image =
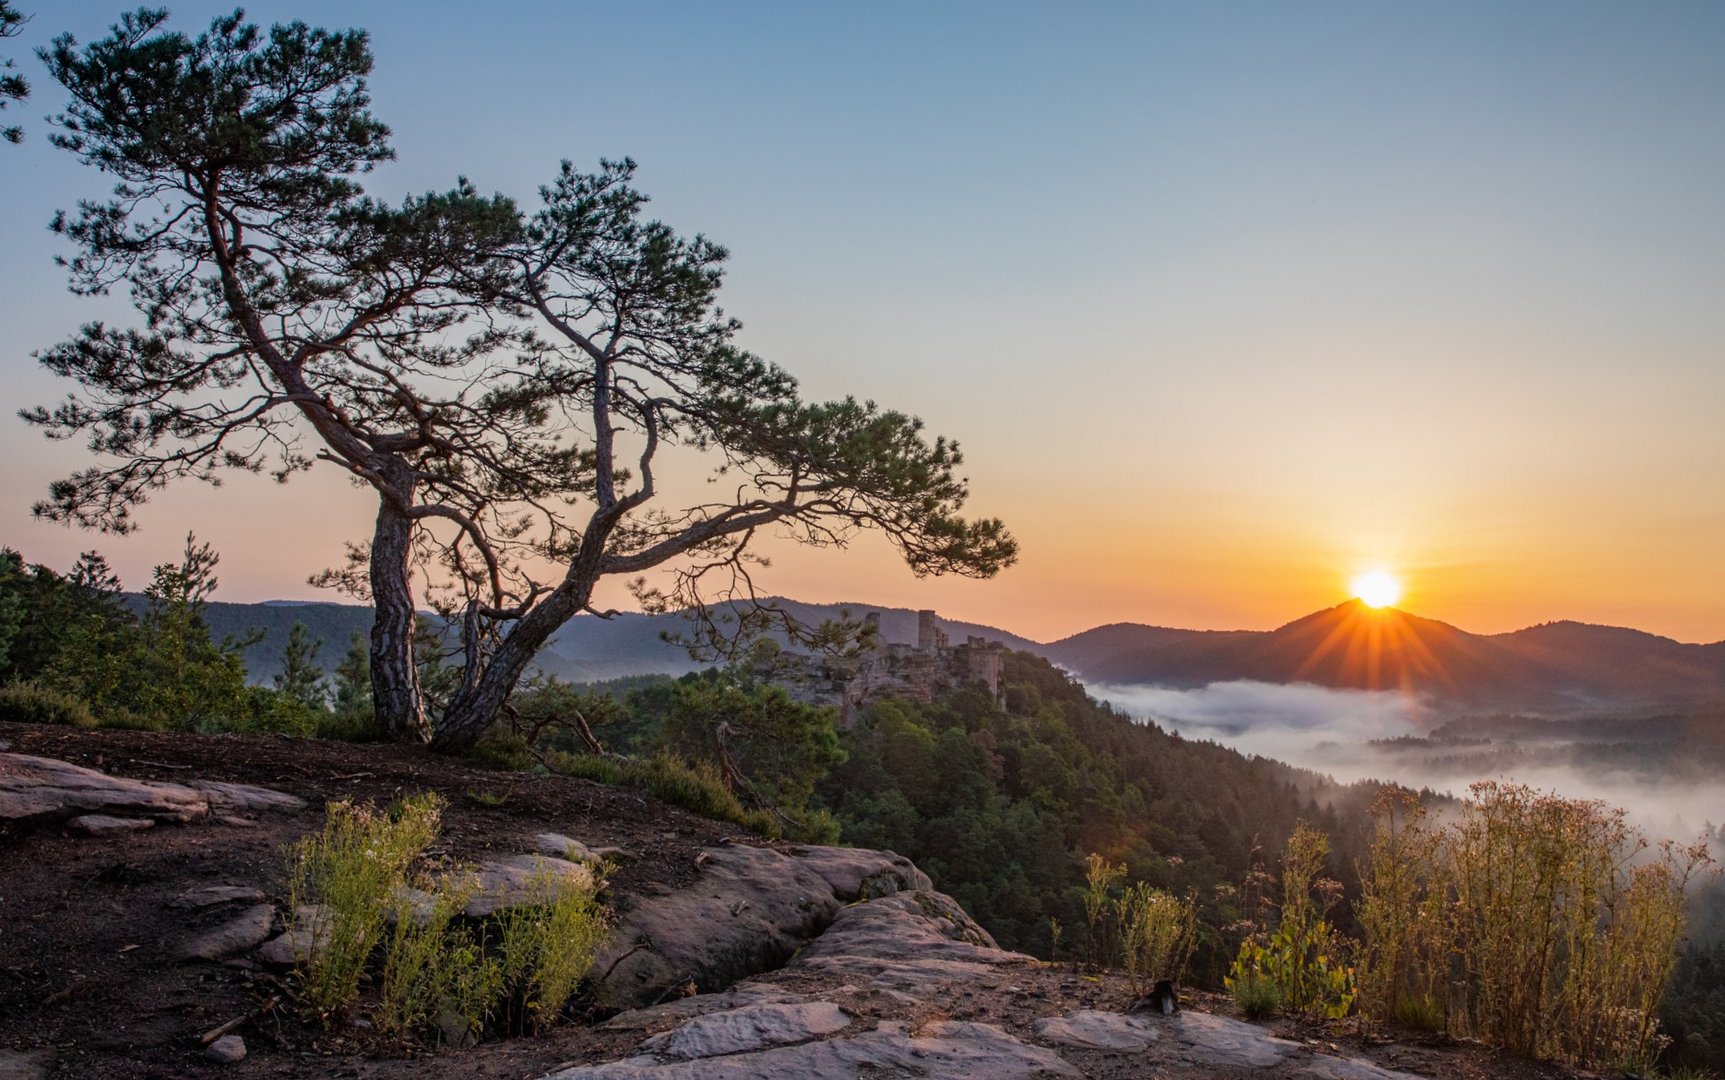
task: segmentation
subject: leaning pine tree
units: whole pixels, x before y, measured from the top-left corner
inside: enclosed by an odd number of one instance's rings
[[[392,206],[365,197],[355,178],[391,157],[387,129],[370,114],[365,80],[372,63],[365,33],[286,25],[263,32],[232,15],[196,38],[163,30],[164,13],[139,11],[88,47],[60,37],[45,60],[72,98],[52,142],[119,181],[110,200],[86,203],[54,223],[79,249],[68,263],[74,291],[94,294],[127,282],[144,327],[120,330],[93,323],[40,360],[79,385],[63,404],[24,413],[54,437],[84,436],[103,462],[54,484],[39,514],[123,532],[137,503],[178,478],[218,481],[224,469],[268,470],[281,479],[327,461],[377,496],[374,534],[354,547],[351,572],[332,575],[374,603],[370,680],[380,728],[396,737],[469,744],[495,719],[540,646],[572,615],[590,610],[599,581],[669,566],[672,584],[643,598],[666,607],[714,598],[700,583],[721,571],[726,595],[746,589],[748,545],[764,528],[790,532],[807,543],[841,543],[858,528],[882,529],[918,573],[992,574],[1015,558],[1015,544],[997,520],[964,521],[956,445],[924,439],[914,418],[851,401],[803,403],[790,376],[734,346],[735,325],[716,308],[724,250],[643,219],[626,163],[587,177],[565,166],[530,219],[505,197],[481,197],[466,185]],[[441,716],[429,719],[413,655],[416,569],[453,588],[463,644],[461,678]],[[658,454],[673,444],[710,454],[731,481],[724,500],[669,509],[656,506]]]

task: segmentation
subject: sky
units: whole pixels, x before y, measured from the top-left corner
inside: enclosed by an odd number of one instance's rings
[[[371,92],[400,157],[367,181],[383,197],[448,187],[458,175],[529,202],[560,161],[632,156],[655,215],[732,250],[723,305],[743,321],[742,344],[796,374],[809,397],[855,395],[915,414],[964,446],[973,513],[1003,518],[1022,543],[1021,562],[991,581],[916,580],[877,537],[838,551],[773,547],[767,587],[806,600],[932,608],[1048,641],[1108,621],[1206,628],[1269,628],[1345,599],[1350,577],[1378,565],[1404,578],[1403,609],[1487,633],[1568,617],[1711,643],[1725,631],[1725,31],[1725,6],[1675,3],[925,4],[379,3],[255,3],[252,19],[368,28],[377,58]],[[305,580],[370,530],[367,496],[329,474],[170,490],[140,510],[138,534],[109,538],[32,520],[29,506],[87,454],[0,415],[0,541],[59,568],[97,546],[135,587],[194,530],[223,554],[221,599],[316,598]],[[19,0],[35,20],[0,52],[18,58],[36,93],[3,117],[27,128],[25,144],[0,148],[0,395],[14,409],[66,393],[30,356],[89,319],[127,320],[124,301],[72,298],[51,259],[65,250],[44,227],[54,211],[107,186],[44,137],[62,98],[30,51],[60,31],[99,37],[121,5]],[[201,30],[222,5],[178,3],[173,26]]]

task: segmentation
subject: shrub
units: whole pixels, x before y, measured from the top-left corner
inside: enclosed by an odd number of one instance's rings
[[[1237,1004],[1248,1019],[1259,1020],[1272,1016],[1280,1007],[1282,998],[1277,984],[1270,978],[1254,973],[1246,973],[1230,982],[1229,987]]]
[[[1403,789],[1384,788],[1371,810],[1377,829],[1361,874],[1362,896],[1356,912],[1365,940],[1359,976],[1362,1011],[1408,1028],[1443,1029],[1450,949],[1446,906],[1449,886],[1436,832],[1423,827],[1424,811],[1414,794]]]
[[[310,944],[299,972],[304,999],[318,1013],[328,1016],[355,1000],[366,963],[381,937],[387,910],[407,881],[407,870],[436,836],[443,801],[429,793],[405,798],[386,811],[345,801],[329,804],[322,834],[303,838],[293,847],[289,899],[292,910],[308,904],[318,906]]]
[[[1134,994],[1143,995],[1161,977],[1181,982],[1196,940],[1195,896],[1190,894],[1184,901],[1141,882],[1128,887],[1115,906],[1120,932],[1122,960]]]
[[[201,724],[204,731],[231,731],[308,737],[316,733],[323,710],[312,708],[299,699],[281,691],[261,686],[247,686],[242,700],[243,710],[237,717]]]
[[[482,1028],[489,1002],[494,998],[501,981],[495,962],[488,964],[480,946],[451,923],[466,904],[467,892],[448,881],[439,881],[420,891],[430,898],[426,901],[404,890],[395,895],[392,911],[392,926],[380,978],[378,1021],[382,1030],[400,1035],[432,1030],[444,1035],[445,1027],[434,1023],[447,1014],[459,1015],[468,1034]]]
[[[0,687],[0,719],[16,722],[64,725],[87,729],[97,727],[97,721],[88,704],[74,695],[29,683],[19,682]]]
[[[442,803],[434,794],[423,794],[395,803],[387,813],[343,802],[330,804],[323,834],[305,838],[294,848],[291,901],[320,905],[300,974],[303,999],[325,1018],[354,1002],[372,955],[381,953],[376,1016],[380,1029],[395,1034],[428,1033],[461,1044],[493,1027],[512,1034],[543,1027],[559,1016],[592,963],[606,931],[594,890],[563,887],[547,873],[532,879],[526,899],[485,922],[460,918],[473,889],[472,878],[459,872],[409,878],[408,869],[436,836]]]
[[[634,787],[705,817],[734,823],[771,837],[781,837],[784,831],[780,821],[767,811],[746,809],[727,786],[714,767],[705,763],[692,764],[666,754],[644,759],[549,751],[545,762],[556,771],[567,775],[613,785]]]
[[[1683,929],[1685,890],[1694,873],[1708,861],[1705,847],[1662,846],[1657,852],[1614,811],[1597,802],[1565,799],[1516,785],[1484,781],[1475,785],[1458,821],[1443,830],[1426,830],[1416,815],[1384,821],[1365,873],[1369,893],[1361,915],[1374,965],[1372,1009],[1392,1018],[1450,986],[1441,1009],[1448,1029],[1524,1056],[1551,1058],[1578,1065],[1648,1069],[1663,1047],[1655,1012],[1672,971]],[[1402,880],[1423,861],[1432,864],[1422,886]]]
[[[1106,935],[1106,919],[1112,904],[1111,891],[1114,885],[1126,876],[1125,864],[1112,864],[1099,854],[1093,852],[1087,856],[1083,902],[1087,924],[1087,933],[1092,965],[1098,968],[1106,966],[1110,955]]]
[[[1328,853],[1328,837],[1300,821],[1290,837],[1283,863],[1283,900],[1277,927],[1267,935],[1257,935],[1244,941],[1224,983],[1231,991],[1242,979],[1265,978],[1274,984],[1282,1004],[1299,1011],[1336,1019],[1348,1015],[1357,995],[1354,972],[1345,959],[1346,942],[1326,920],[1327,909],[1339,895],[1339,884],[1318,877]],[[1321,909],[1314,898],[1314,889],[1326,899]]]
[[[510,1031],[537,1030],[554,1021],[574,994],[583,975],[590,968],[604,936],[604,922],[593,894],[567,888],[558,889],[550,875],[536,878],[529,887],[539,895],[536,903],[511,908],[502,915],[500,931],[501,995]]]

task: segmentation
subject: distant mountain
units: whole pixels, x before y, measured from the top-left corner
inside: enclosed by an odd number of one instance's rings
[[[663,640],[662,635],[688,631],[688,622],[678,615],[651,616],[626,612],[608,619],[583,614],[572,619],[543,648],[536,661],[540,670],[571,682],[600,681],[640,674],[684,674],[710,665],[691,659],[686,650]],[[333,670],[354,634],[369,635],[372,610],[362,605],[316,602],[267,601],[253,604],[210,602],[205,616],[215,638],[243,638],[255,630],[264,630],[264,638],[243,651],[250,681],[265,684],[281,669],[281,655],[293,623],[304,622],[312,638],[323,642],[317,661],[327,670]],[[867,611],[881,612],[881,636],[886,642],[915,643],[919,616],[914,610],[858,604],[813,604],[781,599],[774,601],[804,623],[815,624],[848,613],[859,620]],[[937,618],[938,625],[957,643],[971,634],[1002,642],[1012,648],[1036,652],[1044,647],[1026,638],[984,625]],[[133,594],[127,601],[141,611],[143,597]]]
[[[1193,687],[1238,680],[1311,684],[1333,688],[1406,691],[1469,706],[1561,712],[1630,707],[1656,708],[1725,700],[1725,643],[1690,645],[1638,631],[1573,623],[1555,623],[1500,635],[1475,635],[1442,622],[1351,601],[1267,631],[1197,632],[1125,624],[1100,628],[1048,645],[1045,654],[1092,682]]]
[[[1267,631],[1199,631],[1125,623],[1101,626],[1046,645],[987,625],[938,618],[937,622],[955,643],[974,635],[1045,657],[1091,682],[1193,688],[1219,682],[1308,683],[1331,688],[1401,690],[1464,706],[1560,715],[1619,709],[1658,710],[1725,701],[1725,642],[1697,646],[1630,629],[1561,621],[1498,635],[1476,635],[1442,622],[1351,601]],[[679,615],[620,614],[608,620],[587,614],[572,619],[539,654],[539,669],[571,682],[599,681],[639,674],[679,674],[706,666],[661,637],[688,628]],[[266,602],[258,604],[211,603],[207,618],[217,638],[263,628],[266,637],[245,652],[250,679],[264,683],[279,670],[281,651],[293,622],[303,622],[324,645],[318,660],[333,669],[353,633],[369,633],[370,610],[356,604]],[[858,603],[820,605],[782,599],[775,601],[806,624],[879,610],[883,640],[904,643],[916,641],[917,612]]]

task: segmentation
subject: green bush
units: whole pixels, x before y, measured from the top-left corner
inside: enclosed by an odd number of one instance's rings
[[[1164,978],[1179,982],[1183,979],[1196,939],[1195,896],[1190,894],[1183,901],[1168,893],[1140,882],[1127,887],[1115,906],[1119,927],[1122,960],[1135,996],[1147,993],[1156,980]]]
[[[1277,990],[1281,1003],[1298,1011],[1334,1019],[1348,1015],[1357,996],[1354,970],[1342,955],[1349,945],[1331,926],[1313,896],[1315,889],[1331,903],[1341,887],[1332,881],[1318,879],[1328,853],[1328,837],[1300,821],[1290,837],[1283,863],[1283,900],[1277,927],[1267,935],[1258,935],[1244,940],[1224,982],[1231,991],[1243,980],[1268,979]]]
[[[556,771],[567,775],[613,785],[634,787],[707,818],[734,823],[771,837],[783,836],[782,824],[767,811],[747,809],[728,788],[716,769],[705,763],[689,763],[665,754],[646,759],[612,757],[554,751],[547,754],[547,764]]]
[[[1248,973],[1231,981],[1229,987],[1237,1004],[1248,1019],[1259,1020],[1270,1017],[1281,1007],[1282,995],[1275,981],[1268,977],[1254,973]]]
[[[16,722],[64,725],[87,729],[97,727],[97,721],[88,704],[74,695],[29,683],[20,682],[0,687],[0,719]]]
[[[306,837],[293,847],[290,880],[290,910],[316,904],[311,941],[299,973],[304,1000],[318,1013],[327,1016],[351,1003],[357,996],[361,977],[373,949],[380,943],[386,912],[407,882],[407,870],[436,836],[442,803],[435,793],[404,798],[386,812],[345,801],[329,804],[323,833]]]
[[[548,873],[531,880],[528,899],[487,920],[475,921],[460,917],[474,887],[472,876],[456,869],[440,876],[409,876],[409,869],[437,834],[442,802],[433,794],[402,799],[385,813],[343,802],[330,805],[323,834],[303,839],[294,849],[291,902],[318,904],[312,939],[299,973],[304,1001],[325,1018],[354,1003],[374,955],[381,954],[376,1019],[380,1029],[393,1034],[424,1034],[459,1044],[483,1036],[489,1028],[512,1034],[544,1028],[559,1017],[590,967],[604,938],[605,922],[594,889],[565,887]]]

